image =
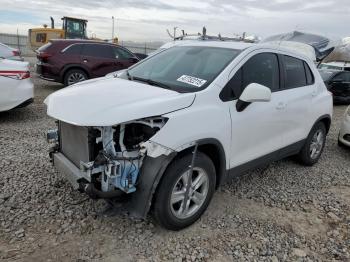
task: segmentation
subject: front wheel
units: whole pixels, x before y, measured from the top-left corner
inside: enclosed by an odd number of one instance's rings
[[[318,122],[312,129],[302,149],[298,155],[300,162],[305,165],[310,166],[311,166],[318,162],[319,159],[323,151],[325,145],[326,137],[326,130],[325,126],[322,122]]]
[[[190,166],[192,155],[188,154],[183,157],[176,160],[170,165],[164,174],[162,180],[158,186],[155,198],[154,209],[154,216],[159,223],[166,228],[172,230],[180,230],[194,223],[204,212],[208,206],[215,190],[216,177],[215,168],[210,158],[206,155],[200,152],[197,152],[192,177],[190,177]]]

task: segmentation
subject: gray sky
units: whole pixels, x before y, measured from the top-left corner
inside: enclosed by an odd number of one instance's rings
[[[116,33],[121,40],[149,41],[156,40],[169,40],[165,29],[172,29],[175,25],[189,33],[199,32],[204,24],[207,28],[207,33],[215,35],[219,33],[224,36],[231,36],[245,32],[258,35],[263,37],[287,31],[297,30],[321,34],[333,38],[350,36],[350,0],[344,0],[228,0],[179,0],[175,1],[163,0],[107,0],[103,1],[89,0],[0,0],[0,32],[15,33],[18,27],[20,34],[27,34],[28,28],[41,27],[43,23],[50,24],[50,15],[55,18],[57,26],[61,27],[60,20],[61,16],[70,16],[88,19],[88,35],[94,34],[101,38],[111,38],[112,16],[116,17]]]

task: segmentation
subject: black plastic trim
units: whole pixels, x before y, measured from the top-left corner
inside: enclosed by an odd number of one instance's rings
[[[132,194],[131,195],[130,203],[127,207],[129,212],[132,217],[144,219],[146,216],[151,206],[153,197],[160,180],[162,177],[166,169],[173,159],[174,159],[178,153],[174,152],[168,156],[162,155],[156,158],[154,158],[147,156],[144,158],[142,167],[141,167],[139,179],[137,183],[137,191]]]
[[[323,121],[321,120],[325,120],[329,121],[329,126],[326,126],[326,128],[327,134],[328,134],[332,121],[332,119],[330,115],[328,114],[324,114],[326,115],[323,115],[316,120],[313,126],[315,126],[317,123]]]
[[[273,152],[246,163],[230,169],[228,172],[228,177],[232,178],[233,177],[237,177],[243,175],[247,172],[254,169],[271,163],[296,154],[299,153],[305,143],[306,138],[296,143]]]
[[[236,104],[236,108],[237,112],[241,112],[245,110],[251,103],[252,102],[246,102],[239,99],[238,100]]]
[[[15,108],[21,108],[25,107],[34,102],[34,99],[32,98],[29,99],[16,106]]]

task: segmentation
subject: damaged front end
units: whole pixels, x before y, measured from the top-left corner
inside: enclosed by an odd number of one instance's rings
[[[166,123],[168,119],[160,116],[156,117],[146,118],[129,122],[114,126],[94,127],[86,127],[78,126],[58,121],[58,130],[50,130],[47,135],[48,141],[52,146],[50,152],[50,156],[55,166],[61,173],[65,174],[75,189],[85,192],[94,198],[113,198],[123,194],[129,194],[137,191],[140,177],[147,175],[142,173],[142,168],[146,158],[156,158],[162,155],[165,156],[172,154],[173,150],[157,144],[150,140]]]

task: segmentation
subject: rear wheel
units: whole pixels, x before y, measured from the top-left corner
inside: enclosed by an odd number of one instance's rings
[[[64,85],[67,86],[83,81],[87,80],[88,78],[87,74],[82,70],[80,69],[72,69],[65,73],[64,81]]]
[[[305,165],[310,166],[311,166],[318,162],[319,159],[323,151],[326,139],[326,130],[325,126],[322,122],[318,122],[312,129],[302,149],[298,155],[300,162]]]
[[[194,223],[204,212],[208,206],[215,190],[216,177],[215,168],[210,158],[206,155],[198,151],[195,161],[192,178],[190,176],[190,165],[192,157],[190,154],[178,159],[171,164],[163,176],[163,178],[158,187],[155,198],[154,209],[154,216],[159,223],[166,228],[172,230],[180,230]]]

